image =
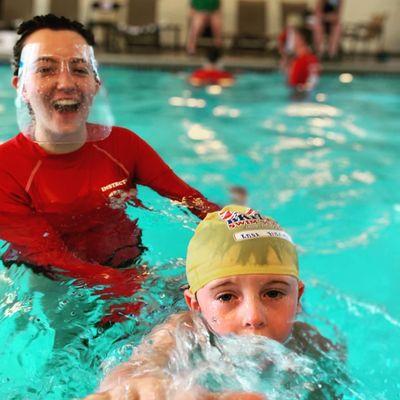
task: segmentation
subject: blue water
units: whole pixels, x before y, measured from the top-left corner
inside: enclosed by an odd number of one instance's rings
[[[240,74],[236,86],[225,90],[192,88],[186,84],[186,74],[107,67],[101,71],[117,124],[130,128],[155,147],[180,176],[215,202],[225,204],[229,202],[229,186],[237,185],[245,186],[249,194],[249,205],[277,219],[289,232],[299,246],[301,273],[306,285],[304,300],[304,319],[313,324],[327,337],[345,344],[347,350],[346,369],[357,385],[357,398],[390,400],[400,398],[399,372],[400,368],[400,248],[398,238],[400,223],[400,118],[400,79],[396,76],[355,76],[350,84],[341,83],[337,74],[323,76],[317,91],[308,101],[292,102],[279,74]],[[100,333],[94,326],[102,305],[92,293],[31,276],[31,272],[22,268],[6,271],[0,266],[0,394],[2,399],[66,399],[83,396],[93,390],[101,376],[100,366],[125,357],[145,332],[170,312],[184,307],[176,288],[182,283],[183,261],[186,246],[197,219],[172,207],[169,202],[145,188],[140,188],[139,196],[153,211],[130,209],[132,216],[139,216],[148,250],[144,258],[152,268],[152,274],[139,298],[148,304],[140,317]],[[14,92],[9,85],[10,70],[3,66],[0,70],[0,140],[4,141],[17,132],[13,103]],[[53,338],[64,325],[81,329],[79,338],[59,348]],[[49,316],[45,305],[51,301],[58,306],[54,318]],[[32,279],[39,281],[32,290]],[[69,312],[63,314],[65,304]]]

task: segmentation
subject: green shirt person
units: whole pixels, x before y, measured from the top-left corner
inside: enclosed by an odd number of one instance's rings
[[[222,18],[220,8],[221,5],[220,0],[191,0],[191,7],[189,19],[190,19],[190,23],[187,46],[187,51],[189,55],[195,54],[198,39],[206,28],[207,27],[211,28],[213,43],[218,49],[222,44]]]
[[[220,7],[220,0],[192,0],[191,3],[192,8],[197,11],[201,11],[212,12],[218,10]]]

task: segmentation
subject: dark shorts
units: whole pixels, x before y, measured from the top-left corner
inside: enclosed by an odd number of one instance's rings
[[[331,2],[326,0],[323,9],[323,13],[334,13],[338,11],[340,5],[340,1],[335,1]]]

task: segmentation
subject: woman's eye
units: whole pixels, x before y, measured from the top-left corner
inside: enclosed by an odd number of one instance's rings
[[[54,72],[53,68],[49,67],[42,67],[38,68],[37,72],[41,74],[49,74]]]
[[[280,298],[284,296],[284,293],[280,291],[276,290],[269,290],[264,294],[268,297],[272,299],[276,299]]]
[[[232,300],[234,295],[226,293],[228,294],[222,294],[217,297],[218,300],[222,302],[228,302]]]
[[[74,71],[74,73],[81,75],[88,75],[89,73],[88,69],[84,68],[75,68]]]

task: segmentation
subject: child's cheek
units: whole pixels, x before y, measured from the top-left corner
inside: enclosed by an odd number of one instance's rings
[[[219,302],[211,304],[207,311],[207,315],[205,315],[207,321],[212,328],[218,333],[223,333],[226,327],[225,326],[230,319],[226,317],[229,313],[224,304]]]

